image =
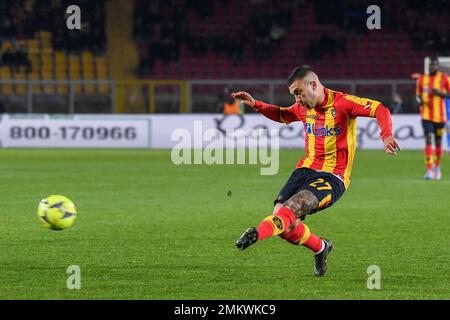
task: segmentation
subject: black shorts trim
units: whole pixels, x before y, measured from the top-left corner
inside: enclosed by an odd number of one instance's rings
[[[309,190],[316,196],[319,202],[319,208],[314,212],[309,213],[311,214],[326,209],[335,203],[342,196],[345,191],[344,183],[337,177],[330,173],[317,171],[307,168],[299,168],[294,170],[284,186],[283,186],[274,202],[274,205],[285,202],[294,195],[303,190]]]
[[[425,135],[432,133],[431,134],[441,135],[443,132],[442,128],[443,129],[445,127],[446,123],[441,123],[435,122],[428,120],[423,120],[422,118],[422,125],[424,132]]]

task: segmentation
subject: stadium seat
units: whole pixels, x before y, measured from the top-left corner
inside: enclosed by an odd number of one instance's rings
[[[27,55],[30,62],[33,68],[37,70],[39,68],[40,64],[40,57],[38,51],[28,51]]]
[[[37,38],[39,39],[41,44],[41,48],[45,51],[47,48],[47,50],[51,50],[52,47],[51,42],[51,33],[47,31],[40,31]]]
[[[40,80],[40,77],[38,71],[31,70],[33,71],[27,75],[28,80]],[[40,84],[33,84],[32,86],[32,90],[33,94],[39,94],[42,92]]]
[[[56,51],[55,54],[55,78],[58,80],[65,80],[68,78],[67,75],[67,57],[65,52],[63,51]],[[62,94],[67,94],[68,92],[68,86],[63,84],[59,84],[56,89],[57,93]]]
[[[6,66],[2,66],[1,68],[0,66],[0,78],[3,80],[12,80],[11,70],[10,68]],[[12,84],[2,84],[2,94],[8,95],[13,94],[13,88]]]
[[[94,78],[94,65],[93,56],[92,52],[88,51],[86,51],[82,53],[82,70],[83,80],[93,80]],[[90,94],[94,93],[95,91],[95,85],[93,84],[85,84],[84,87],[84,92]]]
[[[13,45],[11,41],[6,40],[2,42],[2,46],[1,47],[2,51],[9,50],[7,49],[12,49],[13,47]]]
[[[81,79],[80,60],[78,56],[76,55],[71,55],[69,58],[69,78],[72,80],[79,80]],[[81,86],[79,85],[74,85],[74,92],[78,94],[79,93],[81,92]]]
[[[26,80],[26,71],[24,66],[21,66],[18,71],[14,72],[14,79],[17,80]],[[23,95],[27,93],[27,85],[25,84],[16,84],[15,86],[15,90],[16,94],[20,94]]]
[[[40,48],[39,49],[39,44],[38,40],[34,39],[31,39],[27,40],[27,46],[28,52],[38,52]]]
[[[105,57],[98,56],[95,58],[96,68],[96,78],[100,80],[104,80],[108,78],[107,63],[107,61]],[[99,93],[103,94],[107,94],[109,92],[109,88],[108,85],[99,85],[97,89]]]

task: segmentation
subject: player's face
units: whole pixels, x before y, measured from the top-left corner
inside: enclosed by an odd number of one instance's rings
[[[295,98],[296,103],[298,103],[308,108],[309,109],[313,109],[316,104],[317,98],[317,86],[316,82],[304,79],[298,79],[293,82],[289,87],[289,91]]]
[[[435,74],[437,72],[438,66],[438,62],[435,60],[431,60],[429,63],[429,70],[430,74]]]

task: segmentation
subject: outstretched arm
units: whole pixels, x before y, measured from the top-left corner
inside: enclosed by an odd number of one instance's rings
[[[255,100],[249,93],[242,91],[231,94],[233,98],[239,99],[246,105],[247,105],[256,111],[262,114],[266,117],[272,120],[283,123],[288,123],[300,120],[297,115],[293,109],[293,107],[287,108],[280,107],[262,102],[263,101]]]
[[[400,149],[398,143],[392,135],[392,122],[389,109],[383,106],[384,105],[379,105],[375,113],[376,118],[379,125],[381,129],[381,135],[383,142],[385,151],[389,154],[396,155],[396,151]]]
[[[385,151],[389,154],[396,155],[396,151],[401,149],[392,134],[392,122],[390,112],[388,108],[384,106],[379,102],[374,100],[348,95],[344,97],[347,100],[344,105],[345,109],[349,117],[356,117],[360,116],[367,117],[375,117],[381,129],[381,136],[384,146]]]

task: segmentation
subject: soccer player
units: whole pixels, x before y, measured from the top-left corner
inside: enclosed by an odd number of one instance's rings
[[[294,69],[288,79],[289,92],[295,97],[295,102],[290,108],[283,108],[256,100],[248,93],[243,91],[232,93],[233,97],[240,99],[246,104],[270,119],[287,124],[296,121],[302,121],[305,132],[305,156],[299,160],[295,169],[275,200],[273,214],[265,218],[257,228],[253,227],[247,229],[235,243],[241,251],[253,244],[266,238],[278,235],[292,244],[305,246],[315,253],[315,261],[314,272],[316,276],[324,276],[327,270],[326,260],[333,247],[331,241],[318,237],[302,222],[307,214],[312,214],[329,207],[338,200],[349,186],[352,167],[356,146],[356,116],[376,117],[380,127],[385,151],[389,154],[395,155],[400,148],[397,142],[392,136],[392,124],[389,110],[376,101],[342,93],[324,87],[310,66],[303,65]]]
[[[418,79],[416,89],[416,93],[417,101],[421,104],[420,111],[425,139],[425,158],[426,170],[425,179],[433,179],[440,180],[442,176],[440,166],[440,162],[442,155],[442,137],[444,133],[445,124],[447,120],[444,99],[450,97],[450,86],[449,81],[446,75],[438,71],[438,61],[436,57],[429,60],[429,74],[421,75]],[[435,149],[433,155],[433,137],[434,139]]]

